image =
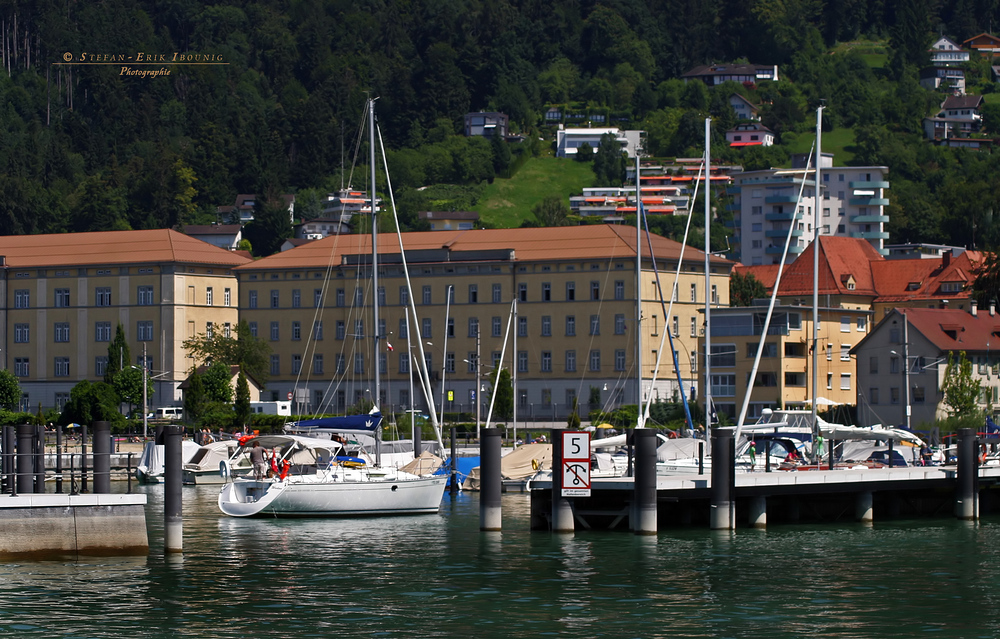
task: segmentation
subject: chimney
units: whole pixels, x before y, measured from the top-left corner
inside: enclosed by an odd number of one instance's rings
[[[942,268],[948,267],[950,264],[952,256],[952,250],[949,249],[942,254]]]
[[[970,299],[970,312],[973,317],[977,317],[978,305],[976,300],[972,299],[971,301]]]

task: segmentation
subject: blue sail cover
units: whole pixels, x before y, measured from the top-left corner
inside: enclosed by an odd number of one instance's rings
[[[316,433],[323,432],[337,432],[352,431],[371,432],[375,431],[381,426],[382,416],[380,412],[376,411],[368,414],[323,418],[308,420],[303,420],[289,424],[286,429],[292,428],[297,432],[312,432]]]

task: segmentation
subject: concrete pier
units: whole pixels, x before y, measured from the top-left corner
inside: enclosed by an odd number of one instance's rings
[[[752,528],[763,529],[767,527],[767,500],[765,496],[756,496],[749,499],[749,524]]]
[[[872,524],[874,519],[873,500],[873,495],[871,491],[863,491],[858,493],[856,500],[856,517],[857,521],[868,524]]]

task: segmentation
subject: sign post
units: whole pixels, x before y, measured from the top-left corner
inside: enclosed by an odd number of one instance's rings
[[[562,431],[560,434],[562,438],[562,482],[561,497],[591,497],[590,460],[590,440],[589,433],[584,431]]]

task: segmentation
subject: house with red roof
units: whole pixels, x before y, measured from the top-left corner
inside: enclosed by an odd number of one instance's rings
[[[1000,394],[1000,319],[994,308],[979,310],[973,301],[967,310],[932,308],[904,308],[891,311],[872,329],[871,333],[850,351],[857,359],[857,400],[859,425],[887,424],[906,425],[908,406],[910,427],[920,429],[949,416],[949,406],[945,404],[942,389],[950,359],[957,359],[962,351],[971,362],[973,378],[982,384],[978,405],[984,412],[997,405]]]

